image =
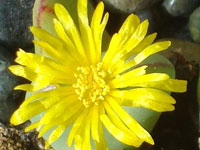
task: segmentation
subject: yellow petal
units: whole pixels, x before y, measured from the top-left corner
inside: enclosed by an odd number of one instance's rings
[[[171,44],[171,42],[169,41],[165,41],[163,42],[158,42],[151,45],[138,54],[135,58],[134,56],[134,60],[136,63],[137,64],[141,63],[141,62],[149,56],[160,51],[167,49]]]
[[[151,136],[138,122],[134,119],[124,110],[121,107],[112,97],[108,96],[107,95],[106,99],[109,103],[111,107],[119,117],[130,130],[136,134],[136,136],[142,140],[146,141],[148,143],[153,145],[154,143],[154,142]]]
[[[91,28],[96,28],[94,27],[100,25],[102,20],[104,9],[104,3],[103,2],[99,2],[99,3],[94,11],[91,22]]]
[[[186,91],[187,89],[187,81],[183,80],[171,79],[172,78],[164,80],[158,81],[153,81],[147,82],[143,83],[145,82],[135,84],[135,86],[144,87],[148,87],[155,88],[167,91],[176,92],[181,93]]]
[[[18,125],[22,123],[23,123],[31,118],[36,115],[44,111],[45,109],[45,107],[38,101],[34,101],[36,102],[33,102],[24,107],[21,107],[15,111],[11,117],[10,122],[14,125]]]
[[[81,63],[86,63],[87,65],[87,57],[84,49],[83,46],[80,36],[80,35],[76,27],[74,22],[71,17],[69,13],[64,7],[63,5],[59,4],[55,4],[54,6],[54,10],[56,15],[58,19],[62,24],[66,32],[71,40],[72,40],[76,47],[82,57],[84,61]]]
[[[97,62],[99,62],[101,58],[102,39],[103,32],[107,23],[109,15],[107,12],[104,17],[103,16],[104,9],[104,5],[103,2],[100,2],[97,6],[95,10],[94,11],[91,22],[91,27],[94,40],[95,48],[96,52]],[[103,17],[103,20],[102,18]]]
[[[83,137],[82,150],[91,150],[90,135],[90,128],[91,122],[90,124],[90,119],[86,119],[85,124],[83,126],[83,130],[82,128],[83,132],[82,130],[83,134]],[[90,117],[90,116],[91,115],[87,116]]]
[[[30,29],[35,36],[39,38],[40,41],[32,41],[39,46],[50,56],[58,61],[63,62],[63,61],[66,62],[66,58],[68,58],[68,61],[75,61],[69,57],[69,53],[68,53],[66,45],[60,40],[44,30],[40,28],[32,26]]]
[[[71,119],[69,119],[63,123],[57,126],[56,129],[53,130],[53,131],[48,138],[45,144],[45,148],[46,150],[49,146],[50,145],[60,137],[64,132],[69,125],[73,122],[74,118],[73,116]]]
[[[67,64],[61,64],[50,59],[46,57],[38,55],[32,53],[28,53],[20,49],[17,53],[17,57],[18,56],[15,61],[20,64],[28,67],[34,70],[37,70],[35,71],[38,72],[38,70],[34,68],[36,68],[36,66],[44,69],[49,69],[47,70],[54,72],[50,69],[54,69],[55,72],[66,73],[68,73],[75,70],[73,69],[77,67],[77,66],[72,65],[70,69],[69,66],[64,66]]]
[[[77,9],[79,20],[84,24],[82,25],[87,26],[88,24],[88,19],[87,4],[87,0],[78,0]]]
[[[157,111],[161,112],[164,111],[171,111],[175,108],[173,107],[175,106],[171,105],[176,103],[175,99],[168,94],[160,90],[148,88],[135,88],[135,89],[119,91],[112,91],[110,94],[118,99],[120,99],[121,105],[139,107],[144,107]]]
[[[143,140],[139,139],[132,131],[127,128],[125,124],[124,125],[118,116],[117,116],[106,101],[104,102],[104,106],[106,110],[106,113],[107,111],[109,117],[114,125],[122,131],[124,132],[134,139],[135,143],[136,143],[135,146],[138,147],[142,144]]]
[[[140,52],[145,49],[145,48],[151,44],[152,44],[155,39],[157,35],[158,34],[154,33],[152,34],[151,34],[144,38],[138,45],[125,55],[123,59],[126,60],[127,59],[132,55]]]
[[[35,26],[31,26],[30,29],[31,31],[34,35],[35,36],[41,41],[43,41],[57,48],[61,47],[63,46],[63,42],[51,34],[41,28]]]
[[[175,104],[176,102],[174,98],[167,93],[163,91],[151,88],[133,88],[135,89],[126,90],[122,90],[118,91],[120,90],[111,91],[111,93],[110,94],[116,97],[123,99],[130,99],[135,100],[146,99],[150,99],[160,102]]]
[[[131,36],[131,37],[123,46],[121,51],[127,53],[134,48],[143,40],[146,35],[148,28],[149,23],[148,20],[143,21],[141,24],[140,24],[136,30]]]
[[[71,65],[72,67],[74,63],[74,65],[78,65],[79,64],[77,60],[72,57],[69,53],[66,53],[66,49],[67,49],[65,46],[63,46],[60,48],[55,48],[49,44],[43,41],[33,41],[33,43],[37,45],[48,54],[51,58],[55,59],[57,63],[61,63],[66,65],[69,66]],[[63,52],[59,52],[59,49],[63,49],[64,50],[65,48],[65,51]],[[67,54],[64,54],[65,53]]]
[[[80,135],[76,135],[74,139],[75,143],[74,141],[74,146],[75,150],[82,150],[81,145],[82,147],[82,139]]]
[[[135,30],[136,30],[140,23],[140,21],[139,17],[133,14],[131,14],[131,16],[130,14],[124,22],[118,33],[122,34],[122,42],[123,44],[129,40],[133,34]]]
[[[46,91],[42,91],[42,92],[35,93],[27,98],[22,104],[21,106],[23,107],[24,106],[35,100],[39,100],[45,98],[55,98],[55,100],[51,99],[52,101],[57,102],[57,99],[56,98],[64,97],[65,96],[74,95],[75,93],[74,94],[74,89],[70,86],[66,86],[64,87],[58,87],[58,88]],[[41,103],[47,107],[49,105],[47,100],[47,103],[43,102]],[[52,103],[50,100],[49,103]]]
[[[109,45],[108,49],[105,54],[102,61],[104,68],[106,71],[109,67],[110,60],[111,62],[114,54],[115,55],[118,50],[119,50],[120,46],[121,35],[117,33],[115,33],[112,37],[110,42]]]
[[[42,74],[34,72],[33,69],[26,67],[18,65],[13,65],[9,67],[9,70],[14,74],[25,78],[29,80],[30,81],[35,82],[31,84],[33,85],[27,84],[19,85],[15,87],[16,90],[20,90],[31,91],[31,92],[39,90],[42,88],[43,88],[50,84],[59,83],[69,83],[73,81],[72,79],[69,79],[62,77],[57,78],[53,76],[53,75],[49,73],[49,76],[46,72],[45,75],[41,73]],[[42,66],[40,71],[43,72],[43,70]],[[39,70],[39,68],[38,67],[34,68]]]
[[[98,123],[98,130],[99,138],[99,142],[95,141],[94,140],[95,144],[96,150],[108,150],[108,149],[106,141],[103,130],[102,122],[100,120]],[[102,108],[102,105],[101,106]]]
[[[117,62],[118,64],[119,60],[123,62],[122,63],[123,65],[124,60],[122,60],[122,57],[125,55],[139,44],[144,38],[147,32],[148,27],[148,23],[149,24],[147,20],[145,20],[145,21],[141,23],[135,31],[128,40],[124,43],[122,41],[124,38],[123,34],[118,33],[118,36],[116,36],[116,40],[118,40],[113,43],[115,45],[111,45],[111,42],[108,49],[104,57],[105,57],[105,61],[103,57],[103,63],[105,63],[107,67],[105,68],[108,69],[112,70],[116,67],[115,66]],[[110,41],[112,42],[112,40]],[[110,59],[111,58],[113,59]]]
[[[40,122],[41,127],[43,124],[47,124],[53,120],[54,118],[58,118],[59,116],[60,120],[61,121],[65,121],[61,119],[67,119],[67,117],[69,113],[73,114],[76,113],[77,110],[75,109],[81,108],[82,104],[82,103],[78,101],[76,96],[72,95],[73,96],[68,96],[64,97],[61,101],[55,104],[54,106],[47,110],[47,112],[45,113],[40,121]],[[66,113],[67,112],[66,116],[65,114],[64,116],[62,115]],[[69,100],[70,98],[70,102]]]
[[[91,112],[92,110],[91,115],[91,132],[93,140],[97,141],[98,143],[99,141],[98,127],[99,117],[99,107],[95,105],[93,106]]]
[[[83,44],[86,54],[88,57],[88,58],[92,64],[95,64],[96,62],[96,53],[95,49],[94,40],[92,35],[92,31],[90,27],[89,26],[88,19],[87,4],[87,0],[78,0],[77,10],[78,12],[79,25],[81,33],[81,37],[83,40],[82,39]]]
[[[25,132],[28,132],[33,129],[37,128],[38,124],[39,126],[39,121],[38,121],[34,123],[33,123],[25,128]]]
[[[47,54],[53,58],[55,58],[58,62],[61,59],[66,62],[66,57],[67,58],[70,58],[68,59],[67,60],[73,60],[68,56],[69,54],[69,48],[73,48],[73,46],[72,45],[68,45],[64,44],[64,42],[60,40],[44,30],[40,28],[36,27],[32,27],[30,28],[34,35],[40,39],[40,41],[34,41],[34,43],[41,47]]]
[[[42,80],[49,80],[50,83],[51,79],[50,81],[47,76],[41,75],[34,72],[30,69],[26,67],[19,65],[13,65],[9,67],[9,70],[14,74],[18,76],[20,76],[29,80],[30,81],[34,82],[38,82]]]
[[[72,123],[80,114],[82,112],[82,108],[78,107],[77,108],[77,104],[74,108],[74,105],[72,109],[74,109],[73,112],[70,108],[68,114],[67,112],[63,113],[66,115],[62,115],[58,116],[59,115],[54,116],[56,115],[52,116],[52,117],[48,123],[46,124],[40,121],[38,126],[37,127],[37,131],[39,131],[39,133],[38,138],[43,136],[47,131],[56,126],[59,124],[63,124],[63,123],[68,125]],[[68,110],[68,109],[69,108],[65,109]],[[42,130],[41,128],[42,126]]]
[[[98,63],[96,58],[96,56],[97,58],[95,49],[94,40],[92,34],[91,28],[88,26],[83,26],[81,29],[81,36],[83,40],[84,38],[83,42],[84,48],[88,58],[88,61],[89,59],[91,64],[95,64]]]
[[[139,147],[138,143],[137,142],[139,141],[135,141],[135,139],[131,136],[117,128],[110,120],[106,115],[102,115],[100,116],[101,120],[106,128],[110,133],[111,134],[118,140],[123,143],[129,145],[137,147]]]
[[[61,124],[61,125],[58,126],[50,135],[47,140],[45,144],[45,148],[46,150],[49,146],[50,145],[62,135],[66,128],[66,126]]]
[[[121,75],[117,76],[116,75],[118,74],[118,72],[114,72],[111,74],[111,78],[112,77],[116,76],[116,78],[113,80],[122,80],[120,81],[130,80],[134,78],[135,77],[140,76],[146,74],[146,70],[147,66],[143,65],[145,66],[139,67],[137,68],[127,72]],[[116,82],[114,81],[113,81],[111,82]]]
[[[152,74],[147,74],[139,76],[135,76],[133,80],[132,78],[132,80],[128,79],[127,80],[120,77],[120,76],[113,80],[109,83],[112,88],[121,88],[135,86],[138,84],[151,82],[154,81],[160,81],[164,80],[169,79],[169,75],[162,73],[150,73]]]
[[[81,57],[72,41],[71,40],[65,32],[64,28],[60,22],[56,19],[52,20],[54,21],[54,27],[57,34],[61,40],[65,42],[65,48],[64,53],[66,53],[68,57],[67,58],[69,57],[73,57],[73,60],[74,58],[77,62],[81,63],[82,61]],[[62,56],[61,57],[65,57],[64,59],[66,60],[66,56],[65,55],[63,56],[63,53],[61,53]],[[69,61],[68,59],[67,61]]]
[[[103,62],[107,64],[105,65],[109,65],[109,62],[107,62],[113,60],[109,58],[114,58],[116,55],[117,54],[122,51],[122,48],[121,48],[127,40],[130,40],[130,38],[137,27],[139,25],[140,21],[138,17],[132,14],[130,15],[129,15],[123,24],[121,28],[118,33],[113,35],[112,39],[111,39],[109,47],[103,59]]]
[[[39,77],[39,79],[38,80],[42,82],[44,82],[44,80],[60,83],[68,84],[72,84],[75,80],[73,73],[72,75],[73,66],[72,68],[68,68],[63,65],[59,65],[45,57],[30,53],[27,53],[22,50],[21,50],[17,52],[18,58],[17,56],[16,62],[21,64],[27,66],[27,68],[38,75]],[[46,78],[44,79],[40,79],[40,77]],[[68,74],[68,76],[64,75],[67,74]],[[38,82],[38,81],[34,81],[34,82]]]
[[[21,84],[23,85],[19,85],[15,87],[14,86],[14,90],[21,90],[25,91],[32,92],[36,91],[38,88],[35,88],[33,85],[29,84]],[[43,87],[41,86],[39,86],[39,89]]]
[[[117,74],[122,72],[135,66],[136,64],[136,63],[132,58],[132,60],[127,62],[127,59],[131,57],[134,54],[141,52],[143,50],[153,42],[156,37],[157,34],[155,33],[152,34],[146,37],[134,48],[130,51],[128,52],[120,59],[124,60],[120,62],[122,63],[116,62],[112,68],[113,72],[116,72],[113,74],[117,75]]]
[[[123,105],[128,106],[140,107],[144,107],[158,112],[173,111],[175,109],[174,105],[168,103],[160,102],[149,99],[144,99],[142,100],[138,100],[140,101],[134,100],[136,101],[130,100],[125,100],[123,104]]]
[[[79,117],[78,117],[74,123],[70,132],[68,138],[67,142],[68,146],[72,146],[71,145],[73,141],[73,139],[74,139],[76,134],[83,122],[88,113],[88,109],[85,109],[83,113],[81,113]]]

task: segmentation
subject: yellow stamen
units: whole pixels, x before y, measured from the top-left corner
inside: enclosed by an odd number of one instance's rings
[[[96,66],[92,65],[91,66],[77,67],[77,73],[73,74],[76,79],[76,83],[72,85],[75,90],[75,92],[78,96],[78,99],[83,102],[83,103],[86,108],[90,106],[90,104],[93,104],[98,105],[100,100],[101,101],[104,100],[105,95],[110,91],[110,89],[109,85],[106,84],[105,79],[108,73],[102,69],[102,63],[98,63]]]

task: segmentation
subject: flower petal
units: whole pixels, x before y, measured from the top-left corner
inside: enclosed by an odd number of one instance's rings
[[[72,73],[73,67],[72,68],[68,68],[63,65],[56,64],[56,63],[52,61],[47,58],[35,54],[27,53],[22,50],[21,50],[17,52],[18,57],[17,58],[15,61],[20,64],[26,66],[27,66],[27,68],[18,66],[12,67],[10,68],[12,72],[20,75],[21,76],[26,77],[29,73],[29,77],[35,75],[37,81],[33,80],[30,80],[34,82],[40,82],[38,81],[44,82],[44,80],[46,80],[50,83],[55,83],[55,82],[59,83],[70,84],[74,82],[75,80],[75,79]],[[69,75],[66,77],[65,73]],[[32,74],[33,71],[36,74]],[[39,79],[43,77],[43,81],[42,79]]]
[[[124,41],[122,43],[128,42],[126,41],[129,40],[133,34],[136,30],[140,23],[140,21],[139,17],[133,14],[132,14],[128,16],[126,20],[125,20],[118,33],[122,34],[123,38],[122,40]]]
[[[43,29],[35,26],[31,26],[30,29],[34,36],[36,36],[39,40],[47,43],[56,48],[62,47],[63,46],[63,42],[54,36]],[[61,50],[60,48],[59,50]]]
[[[99,138],[99,142],[95,141],[95,144],[96,150],[108,150],[107,144],[105,138],[103,130],[102,122],[101,121],[97,122],[99,123],[98,126],[99,127],[98,130]]]
[[[66,129],[75,119],[76,118],[77,118],[79,114],[77,115],[78,114],[74,115],[73,115],[67,120],[63,123],[59,124],[56,129],[53,130],[53,131],[48,138],[45,144],[45,148],[46,150],[49,146],[50,145],[55,141],[63,134]]]
[[[138,45],[144,38],[147,32],[148,27],[148,23],[149,24],[147,20],[143,21],[145,22],[142,22],[131,36],[125,43],[122,43],[122,39],[124,38],[123,34],[118,33],[117,40],[114,44],[115,44],[114,46],[110,45],[103,59],[103,63],[107,66],[106,69],[109,68],[110,70],[114,70],[116,63],[122,62],[123,65],[124,60],[121,60],[122,57]],[[112,43],[112,40],[111,41]],[[110,59],[111,58],[113,59]]]
[[[56,72],[62,73],[65,74],[63,73],[68,73],[75,70],[73,69],[77,67],[78,66],[71,65],[70,69],[68,65],[67,67],[66,64],[61,64],[50,59],[46,57],[35,54],[29,53],[26,52],[21,49],[17,52],[17,56],[18,56],[15,61],[20,64],[28,67],[32,69],[36,70],[38,69],[35,69],[37,65],[41,65],[39,67],[41,68],[45,66],[47,68],[50,70],[53,69],[55,73]]]
[[[79,25],[81,33],[81,36],[83,44],[86,54],[88,57],[88,58],[92,64],[96,64],[97,63],[96,60],[97,60],[96,57],[96,53],[95,48],[94,41],[91,28],[89,26],[88,19],[87,4],[87,0],[78,0],[77,10],[78,12]]]
[[[142,66],[137,68],[124,73],[125,74],[119,75],[118,75],[111,81],[112,83],[116,81],[114,80],[122,80],[120,81],[130,80],[134,77],[141,76],[146,74],[146,70],[147,66],[143,65],[145,66]],[[112,77],[116,74],[113,75],[112,73],[111,76]]]
[[[88,109],[86,109],[79,115],[81,116],[78,116],[72,127],[72,128],[69,134],[67,142],[68,146],[71,146],[77,132],[81,126],[83,121],[87,115],[88,113]]]
[[[20,76],[29,80],[29,81],[38,82],[42,79],[43,79],[47,78],[48,81],[48,79],[46,76],[38,74],[34,72],[30,69],[26,67],[19,65],[13,65],[9,67],[9,70],[14,74],[18,76]]]
[[[66,111],[69,113],[63,113],[66,115],[56,115],[52,116],[48,119],[48,123],[44,123],[44,122],[40,120],[39,125],[37,127],[37,131],[39,131],[39,133],[38,137],[39,137],[43,136],[46,132],[55,126],[57,126],[59,124],[66,123],[70,124],[72,122],[79,116],[83,109],[84,108],[80,107],[82,105],[77,104],[75,105],[72,106],[74,107],[68,107],[65,109],[70,111]],[[45,117],[43,120],[46,119]],[[43,114],[43,116],[42,119],[44,116]],[[41,128],[42,126],[42,130]]]
[[[56,62],[67,65],[68,66],[72,65],[70,66],[72,66],[80,64],[78,62],[80,61],[78,61],[72,57],[69,53],[67,54],[63,54],[67,52],[59,52],[59,50],[66,49],[64,50],[68,49],[64,46],[60,47],[61,48],[57,47],[57,48],[52,46],[48,43],[43,41],[33,41],[33,43],[37,45],[43,50],[52,58],[56,60]]]
[[[112,37],[110,42],[109,45],[108,49],[105,54],[102,61],[104,69],[107,70],[109,68],[109,64],[111,60],[112,57],[113,59],[113,55],[115,55],[117,50],[119,50],[120,45],[121,35],[117,33],[115,33]]]
[[[94,40],[95,48],[96,52],[96,56],[97,62],[99,62],[101,58],[102,39],[103,32],[108,21],[109,14],[107,13],[103,16],[104,9],[104,5],[103,2],[100,2],[97,6],[95,10],[94,11],[91,22],[91,27]],[[103,17],[103,20],[102,18]]]
[[[134,32],[138,26],[140,22],[139,18],[136,16],[132,14],[130,15],[129,15],[123,24],[118,33],[113,35],[112,39],[111,39],[109,47],[103,59],[103,62],[107,65],[109,65],[109,61],[111,61],[110,57],[111,58],[114,58],[117,53],[121,52],[122,46],[128,41],[126,40],[130,40],[131,36],[135,33]]]
[[[77,49],[82,57],[84,61],[81,63],[86,63],[86,64],[88,63],[86,54],[82,43],[80,35],[76,27],[74,22],[69,13],[64,7],[63,5],[59,4],[56,3],[54,6],[54,10],[57,17],[60,22],[62,23],[65,30],[70,39],[72,39],[72,40],[74,43]]]
[[[169,41],[165,41],[163,42],[158,42],[151,45],[138,54],[135,58],[134,56],[134,60],[136,63],[137,64],[141,63],[141,62],[149,56],[160,51],[167,49],[171,44],[171,42]]]
[[[45,149],[46,149],[55,141],[61,136],[66,129],[66,127],[69,125],[67,124],[61,124],[55,129],[54,130],[50,135],[45,143]]]
[[[126,127],[120,119],[114,112],[109,105],[108,102],[105,101],[104,104],[104,106],[109,117],[114,125],[123,132],[127,134],[134,139],[135,146],[138,147],[142,144],[143,140],[139,139],[133,132]]]
[[[94,141],[96,149],[97,150],[108,150],[108,148],[106,140],[104,135],[103,126],[101,121],[99,121],[98,124],[98,128],[99,138],[99,142],[95,141]],[[105,114],[105,110],[103,104],[101,104],[103,103],[99,104],[99,116],[100,116]]]
[[[86,119],[86,121],[81,132],[83,132],[83,137],[82,150],[91,150],[90,135],[90,128],[91,122],[90,124],[90,119]]]
[[[37,128],[38,124],[39,126],[39,121],[35,122],[31,124],[25,128],[25,132],[29,132],[29,131],[34,129]]]
[[[18,125],[22,123],[23,123],[28,120],[32,117],[44,111],[45,110],[47,109],[38,101],[34,101],[36,102],[33,102],[29,104],[24,107],[21,107],[15,111],[11,117],[10,122],[14,125]]]
[[[157,33],[152,33],[154,34],[151,34],[144,38],[138,45],[125,55],[123,59],[127,60],[125,59],[127,59],[132,55],[140,52],[150,45],[152,44],[155,39],[157,35]]]
[[[99,106],[94,105],[91,109],[92,109],[91,112],[92,110],[91,115],[91,120],[90,118],[91,122],[90,120],[91,124],[91,132],[93,140],[97,141],[98,143],[99,141],[98,124],[100,123],[98,123],[99,121]]]
[[[59,102],[49,109],[45,113],[40,121],[40,125],[42,126],[44,124],[48,124],[50,122],[55,118],[56,118],[60,117],[60,121],[65,121],[61,119],[67,119],[66,109],[67,109],[67,113],[75,113],[76,109],[74,108],[80,108],[81,106],[81,102],[78,101],[76,96],[75,95],[69,96],[65,97]],[[61,115],[64,114],[65,114],[65,118]],[[69,98],[70,100],[70,101],[68,100]]]
[[[135,89],[119,91],[118,90],[114,91],[113,90],[110,94],[118,99],[120,99],[121,105],[125,106],[144,107],[160,112],[167,111],[172,111],[174,108],[175,107],[171,104],[175,104],[176,102],[174,98],[172,97],[167,93],[160,90],[148,88],[135,88]]]
[[[82,147],[82,139],[80,135],[76,135],[74,139],[75,143],[74,141],[74,146],[75,150],[82,150],[81,145]]]
[[[168,91],[182,93],[180,92],[185,92],[187,89],[187,81],[183,80],[180,80],[172,79],[171,78],[169,79],[159,81],[155,81],[145,82],[135,84],[135,86],[144,87],[149,87],[163,90]]]
[[[62,41],[64,41],[65,45],[65,53],[68,52],[68,57],[70,56],[74,58],[77,62],[81,63],[83,60],[82,61],[81,56],[78,52],[74,44],[65,32],[65,30],[61,23],[56,19],[54,19],[54,27],[57,34]]]
[[[47,83],[40,84],[34,85],[28,84],[16,85],[18,86],[14,87],[14,90],[21,90],[25,91],[32,92],[36,91],[44,87],[49,84],[49,82]]]
[[[133,146],[137,146],[138,143],[137,142],[133,137],[122,131],[115,126],[106,115],[101,115],[100,118],[106,128],[110,133],[111,134],[118,140],[123,143],[129,145]]]
[[[153,145],[154,143],[154,142],[151,136],[138,122],[134,119],[125,111],[121,107],[112,97],[108,96],[106,98],[111,107],[119,117],[130,130],[136,134],[136,136],[142,140],[146,141],[148,143]],[[110,125],[110,124],[107,120],[108,124],[106,125]],[[110,127],[111,129],[111,126]]]
[[[128,65],[123,65],[127,63],[128,63],[127,60],[128,59],[134,54],[141,52],[143,50],[151,44],[152,44],[152,43],[156,37],[156,35],[158,34],[154,33],[150,35],[149,35],[142,40],[138,45],[129,52],[126,53],[128,54],[126,54],[120,59],[124,60],[123,63],[116,63],[113,67],[113,76],[117,75],[117,74],[121,73],[126,70],[129,69],[135,65],[134,62],[132,65],[131,63]]]
[[[143,21],[140,25],[139,23],[139,25],[135,31],[131,36],[129,40],[125,43],[124,43],[121,51],[124,53],[126,53],[133,49],[134,48],[143,40],[146,35],[148,28],[149,23],[148,20]]]
[[[47,98],[56,98],[54,99],[55,100],[51,99],[50,100],[46,102],[42,102],[42,104],[46,106],[46,107],[50,105],[50,103],[54,103],[54,102],[56,103],[58,99],[57,98],[61,98],[65,96],[73,95],[74,93],[74,89],[70,86],[67,86],[63,87],[59,87],[55,89],[52,90],[39,92],[35,93],[27,98],[22,104],[21,107],[23,107],[33,101],[42,99]]]
[[[118,76],[109,83],[109,85],[113,88],[118,88],[133,87],[137,85],[138,84],[155,81],[160,81],[164,80],[169,79],[169,75],[162,73],[150,73],[152,74],[147,74],[139,76],[133,76],[134,78],[134,80],[130,80],[129,75],[128,78],[124,78],[124,77],[126,74],[123,75],[118,77]]]

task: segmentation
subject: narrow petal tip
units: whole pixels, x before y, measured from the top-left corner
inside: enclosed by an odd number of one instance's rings
[[[18,125],[24,122],[25,121],[21,120],[21,118],[18,112],[19,111],[15,111],[11,117],[10,119],[10,123],[14,125]]]
[[[65,9],[64,6],[58,3],[55,3],[54,8],[55,11],[58,11],[60,9]]]

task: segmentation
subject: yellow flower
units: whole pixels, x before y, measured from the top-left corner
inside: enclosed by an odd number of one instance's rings
[[[149,56],[153,54],[168,48],[170,45],[170,41],[159,42],[152,44],[157,34],[146,36],[148,25],[147,19],[141,23],[138,17],[132,14],[128,17],[118,32],[112,36],[108,49],[103,58],[101,58],[102,36],[103,32],[108,20],[108,12],[103,16],[104,5],[101,1],[95,10],[89,25],[87,13],[87,0],[78,0],[78,4],[77,8],[78,12],[79,28],[77,28],[68,11],[60,4],[55,4],[54,10],[57,17],[54,21],[54,25],[57,37],[50,34],[42,29],[35,27],[31,27],[31,32],[40,40],[33,42],[48,54],[48,57],[41,56],[19,50],[17,54],[16,62],[21,65],[14,65],[9,67],[12,73],[32,81],[32,84],[25,84],[15,87],[15,89],[34,92],[32,96],[28,97],[23,103],[18,110],[15,111],[10,120],[12,124],[17,125],[26,121],[38,114],[44,113],[41,119],[27,127],[26,131],[36,128],[41,136],[50,129],[55,127],[48,139],[46,144],[46,148],[53,142],[58,139],[70,124],[72,124],[72,128],[68,136],[67,144],[71,146],[73,142],[76,150],[90,150],[91,146],[90,139],[93,139],[97,150],[106,150],[107,147],[103,131],[103,125],[117,140],[128,145],[139,147],[144,141],[151,144],[154,144],[152,137],[141,125],[124,110],[121,106],[143,107],[160,112],[174,110],[175,100],[165,91],[182,92],[186,91],[187,81],[171,79],[168,74],[160,73],[156,73],[146,74],[146,66],[137,65]],[[136,55],[133,59],[129,59],[132,55]]]

